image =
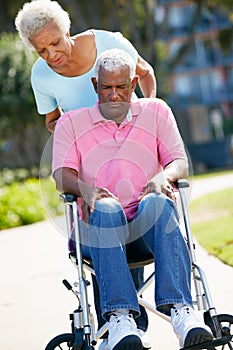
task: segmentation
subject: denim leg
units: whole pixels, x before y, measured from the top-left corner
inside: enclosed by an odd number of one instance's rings
[[[141,305],[139,305],[140,311],[140,316],[134,319],[137,325],[137,328],[142,330],[145,331],[147,330],[148,326],[148,316],[145,308]],[[130,270],[134,283],[136,290],[140,288],[143,284],[144,280],[144,268],[142,267],[138,268],[135,268]]]
[[[119,202],[111,198],[103,198],[95,202],[95,208],[94,212],[90,214],[89,219],[88,237],[89,241],[89,248],[95,271],[100,293],[100,304],[103,317],[108,313],[114,310],[121,308],[130,309],[139,315],[139,309],[136,292],[131,274],[127,264],[126,255],[125,243],[128,236],[128,226],[124,212]]]
[[[92,280],[94,296],[94,300],[96,313],[98,324],[98,329],[99,329],[105,324],[106,320],[102,317],[100,305],[100,298],[98,284],[95,275],[92,275]],[[137,327],[138,328],[144,331],[146,331],[148,327],[148,316],[146,310],[143,306],[139,305],[140,311],[140,316],[136,317],[135,320]],[[140,288],[142,285],[144,281],[144,268],[142,267],[140,268],[135,268],[130,270],[135,286],[136,289]],[[108,336],[107,332],[100,338],[107,338]]]
[[[191,289],[190,285],[191,269],[190,259],[188,249],[179,227],[178,216],[175,203],[166,196],[162,194],[151,193],[143,198],[140,203],[137,216],[130,225],[130,231],[134,234],[133,232],[137,231],[137,234],[141,233],[143,239],[150,249],[154,256],[155,262],[155,300],[157,309],[160,311],[170,315],[170,306],[177,303],[192,305]]]

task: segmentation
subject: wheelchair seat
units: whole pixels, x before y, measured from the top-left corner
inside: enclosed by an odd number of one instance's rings
[[[136,268],[143,267],[150,264],[154,262],[154,258],[152,254],[149,256],[150,255],[144,256],[146,257],[141,256],[137,258],[131,258],[127,259],[128,261],[128,265],[130,269],[132,268]],[[89,270],[93,270],[94,272],[94,268],[91,260],[86,258],[83,258],[83,263],[88,269]],[[72,263],[76,265],[77,264],[76,260],[76,256],[75,252],[70,252],[69,255],[70,260],[71,258]]]

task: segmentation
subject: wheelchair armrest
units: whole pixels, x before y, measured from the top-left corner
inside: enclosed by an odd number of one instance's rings
[[[178,189],[183,188],[188,188],[189,186],[189,181],[186,179],[180,179],[178,180],[177,180],[175,184]]]
[[[61,193],[59,196],[60,200],[65,203],[71,203],[75,201],[77,201],[77,196],[73,194],[67,193]]]

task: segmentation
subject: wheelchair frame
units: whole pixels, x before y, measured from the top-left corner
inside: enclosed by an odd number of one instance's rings
[[[78,308],[70,315],[71,325],[71,333],[67,333],[59,335],[52,339],[44,350],[66,349],[79,350],[92,350],[100,338],[107,330],[107,323],[95,332],[94,318],[90,311],[90,305],[88,304],[87,285],[90,284],[86,279],[84,268],[94,275],[94,270],[91,262],[83,258],[80,246],[79,227],[77,196],[70,194],[60,194],[60,198],[64,202],[66,215],[67,231],[69,236],[73,228],[75,229],[76,250],[76,254],[69,253],[70,259],[77,269],[78,275],[78,280],[75,284],[76,290],[71,286],[67,280],[62,280],[67,289],[72,291],[77,298],[78,302]],[[185,237],[189,250],[192,268],[192,276],[196,293],[194,303],[198,310],[204,310],[204,321],[211,329],[214,336],[213,340],[208,342],[184,348],[184,350],[197,350],[201,349],[214,350],[219,346],[223,350],[228,349],[233,350],[232,343],[232,339],[233,315],[223,314],[218,315],[212,299],[205,274],[201,267],[197,264],[195,254],[195,246],[193,241],[186,201],[185,191],[189,186],[189,182],[185,179],[177,180],[177,187],[179,191],[179,195],[183,217],[185,230]],[[137,292],[139,304],[148,310],[169,322],[171,318],[159,312],[158,312],[155,307],[143,299],[142,295],[154,280],[154,272],[152,272]],[[145,266],[153,262],[153,258],[145,261],[127,262],[130,268]]]

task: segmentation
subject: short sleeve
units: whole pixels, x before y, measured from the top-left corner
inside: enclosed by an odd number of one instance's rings
[[[176,159],[182,159],[187,160],[186,151],[185,153],[184,144],[180,134],[176,123],[175,118],[170,107],[163,101],[158,99],[159,103],[157,105],[157,143],[158,153],[160,164],[164,167],[172,161]]]
[[[48,84],[46,87],[46,82],[50,79],[48,75],[46,78],[44,71],[41,66],[40,61],[38,60],[33,67],[31,73],[31,83],[36,103],[38,112],[39,114],[43,115],[53,111],[54,110],[58,107],[58,104],[56,99],[51,92],[48,91]]]
[[[129,54],[132,58],[136,65],[137,63],[138,57],[138,53],[137,51],[130,41],[123,36],[120,32],[116,32],[115,35],[117,43],[117,48],[122,49],[128,52]]]
[[[137,51],[128,39],[127,39],[119,32],[115,32],[100,30],[92,30],[95,36],[96,46],[97,46],[98,56],[104,51],[109,49],[116,48],[124,50],[131,56],[135,64],[137,64],[138,58],[138,53]]]
[[[80,162],[80,157],[76,147],[76,143],[73,126],[71,120],[73,113],[77,113],[75,111],[71,111],[64,114],[58,121],[56,125],[53,137],[53,149],[52,170],[53,174],[57,169],[65,167],[71,168],[79,172]]]

